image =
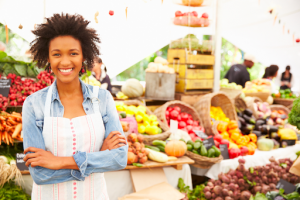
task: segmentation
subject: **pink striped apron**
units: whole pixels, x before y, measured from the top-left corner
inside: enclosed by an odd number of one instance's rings
[[[50,111],[53,83],[49,89],[45,105],[43,135],[45,143],[46,151],[51,151],[56,156],[64,157],[67,156],[71,156],[77,152],[75,151],[90,152],[99,152],[104,139],[105,130],[99,108],[99,104],[98,95],[99,87],[93,87],[93,97],[92,99],[94,114],[78,117],[71,119],[60,117],[50,117]],[[108,200],[109,198],[107,192],[105,179],[103,173],[92,173],[91,175],[85,178],[85,181],[69,181],[57,184],[41,185],[37,185],[33,182],[32,200]]]

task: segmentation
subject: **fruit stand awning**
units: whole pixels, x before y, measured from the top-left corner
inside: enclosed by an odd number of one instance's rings
[[[44,1],[34,0],[27,1],[17,0],[0,0],[0,22],[8,25],[9,28],[30,42],[34,37],[31,31],[35,24],[40,24],[43,20],[43,16],[49,17],[54,13],[79,13],[92,22],[91,26],[95,28],[99,32],[102,42],[101,46],[102,58],[108,68],[109,75],[113,77],[144,58],[166,45],[172,40],[183,37],[190,32],[197,35],[206,34],[214,34],[215,10],[215,0],[205,0],[204,2],[207,6],[192,9],[174,4],[171,0],[122,0],[102,1],[90,0],[86,1],[74,0],[59,1],[59,0]],[[242,1],[238,0],[224,0],[219,2],[220,7],[218,17],[220,21],[220,35],[225,38],[244,51],[255,55],[258,61],[267,66],[271,64],[278,64],[282,73],[286,65],[291,65],[292,71],[296,76],[300,71],[300,43],[295,43],[296,38],[300,38],[300,27],[297,20],[300,18],[300,1],[296,0],[246,0]],[[199,13],[207,12],[211,20],[211,26],[207,28],[195,28],[177,27],[172,25],[171,20],[177,10],[184,12],[195,10]],[[98,18],[98,23],[95,22],[95,12],[99,12]],[[109,10],[114,10],[114,16],[108,15]],[[300,86],[300,82],[296,79],[295,84]],[[17,29],[21,23],[24,29]],[[294,88],[300,90],[299,86]],[[126,6],[127,8],[127,19],[126,16]],[[268,11],[272,10],[272,14]]]

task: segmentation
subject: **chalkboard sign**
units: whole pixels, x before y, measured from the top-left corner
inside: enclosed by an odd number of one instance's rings
[[[11,84],[11,79],[0,79],[0,94],[2,94],[2,96],[7,97],[8,97],[9,92]]]
[[[291,146],[295,145],[296,141],[294,140],[281,140],[281,147]]]
[[[25,154],[21,153],[17,153],[16,156],[16,162],[17,166],[20,171],[27,171],[29,170],[27,166],[26,166],[24,161],[23,159],[25,156]]]
[[[282,188],[284,189],[284,193],[287,194],[294,192],[296,190],[296,186],[282,179],[280,179],[280,180],[277,184],[276,188],[278,189]]]
[[[197,136],[203,139],[207,139],[208,136],[203,132],[198,130],[193,130]]]
[[[229,159],[231,159],[229,157],[228,148],[227,144],[220,144],[219,147],[220,147],[221,155],[222,155],[224,160]]]
[[[208,138],[210,139],[203,140],[203,145],[205,146],[207,150],[211,148],[211,147],[215,145],[214,140],[213,138]]]

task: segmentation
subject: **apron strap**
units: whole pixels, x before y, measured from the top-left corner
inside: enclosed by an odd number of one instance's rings
[[[100,100],[98,98],[99,86],[93,86],[93,93],[92,102],[95,115],[96,113],[100,113],[99,108]]]
[[[53,85],[52,83],[48,90],[46,99],[44,113],[44,117],[50,117],[50,111],[51,105],[52,93],[53,89],[54,85],[53,87],[54,83]]]

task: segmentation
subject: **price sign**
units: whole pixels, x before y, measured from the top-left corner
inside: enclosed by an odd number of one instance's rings
[[[22,171],[28,171],[29,169],[25,164],[24,160],[23,159],[25,156],[25,154],[21,153],[17,153],[16,156],[16,164],[19,170]]]
[[[229,156],[227,144],[220,144],[219,147],[220,147],[221,155],[222,155],[224,160],[226,159],[230,159]]]
[[[211,147],[215,145],[214,140],[213,138],[208,138],[210,139],[203,140],[203,145],[205,146],[207,150],[211,148]]]
[[[281,140],[281,147],[291,146],[295,145],[295,142],[297,141],[293,140]]]
[[[11,84],[11,79],[0,79],[0,94],[2,94],[2,96],[7,97],[8,97],[9,92]]]
[[[282,179],[280,179],[280,180],[277,184],[276,188],[278,189],[282,188],[284,189],[284,193],[287,194],[294,192],[296,190],[296,186]]]
[[[178,121],[172,120],[170,120],[170,129],[171,133],[176,133],[178,129]]]
[[[208,137],[204,132],[197,130],[193,130],[197,136],[203,139],[206,139]]]

